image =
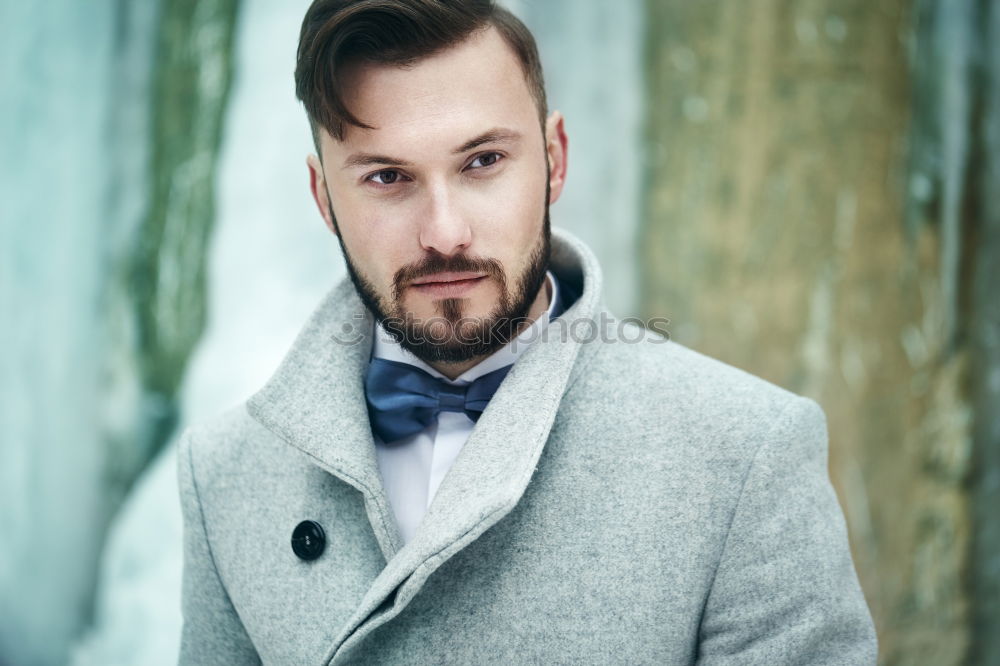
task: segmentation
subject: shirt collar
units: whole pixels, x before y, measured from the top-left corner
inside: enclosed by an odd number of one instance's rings
[[[558,281],[554,279],[551,271],[546,271],[546,279],[552,294],[547,309],[515,338],[506,345],[470,368],[452,381],[401,346],[395,338],[384,329],[380,323],[376,323],[372,353],[372,357],[407,363],[415,366],[435,377],[456,385],[468,384],[479,377],[493,371],[514,363],[533,341],[537,340],[548,325],[559,301]]]

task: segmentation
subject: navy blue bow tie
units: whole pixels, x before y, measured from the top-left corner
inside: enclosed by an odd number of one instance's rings
[[[472,421],[477,421],[506,375],[514,365],[509,365],[485,374],[466,386],[458,386],[447,383],[410,364],[375,357],[370,364],[365,381],[366,400],[373,430],[383,442],[389,443],[417,433],[429,426],[441,411],[465,412]]]

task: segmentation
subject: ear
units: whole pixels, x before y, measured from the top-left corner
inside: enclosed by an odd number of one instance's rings
[[[317,155],[313,154],[309,154],[306,160],[310,176],[310,187],[313,198],[326,225],[331,232],[336,234],[336,230],[330,213],[331,209],[328,189],[325,182],[325,178],[322,165]]]
[[[558,199],[565,183],[567,163],[568,140],[565,132],[563,115],[558,111],[553,111],[549,116],[546,122],[546,147],[549,170],[549,183],[550,193],[549,204],[555,203]]]

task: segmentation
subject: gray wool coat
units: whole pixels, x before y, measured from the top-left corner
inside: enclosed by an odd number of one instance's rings
[[[611,323],[593,340],[587,320],[601,324],[601,274],[592,252],[574,236],[555,229],[551,269],[578,297],[559,320],[521,356],[495,395],[443,481],[415,537],[403,547],[378,470],[361,382],[371,350],[372,320],[348,279],[327,295],[270,381],[242,406],[184,432],[179,449],[179,479],[185,526],[181,664],[705,664],[875,664],[877,638],[850,556],[844,518],[828,478],[825,418],[817,404],[629,324]],[[313,561],[300,560],[289,545],[292,531],[302,520],[315,520],[325,529],[326,549]]]

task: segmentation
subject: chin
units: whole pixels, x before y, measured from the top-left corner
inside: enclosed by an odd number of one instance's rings
[[[407,311],[416,319],[424,321],[442,318],[453,320],[459,318],[483,319],[491,315],[496,306],[496,301],[483,298],[422,298],[418,296],[407,301]]]

